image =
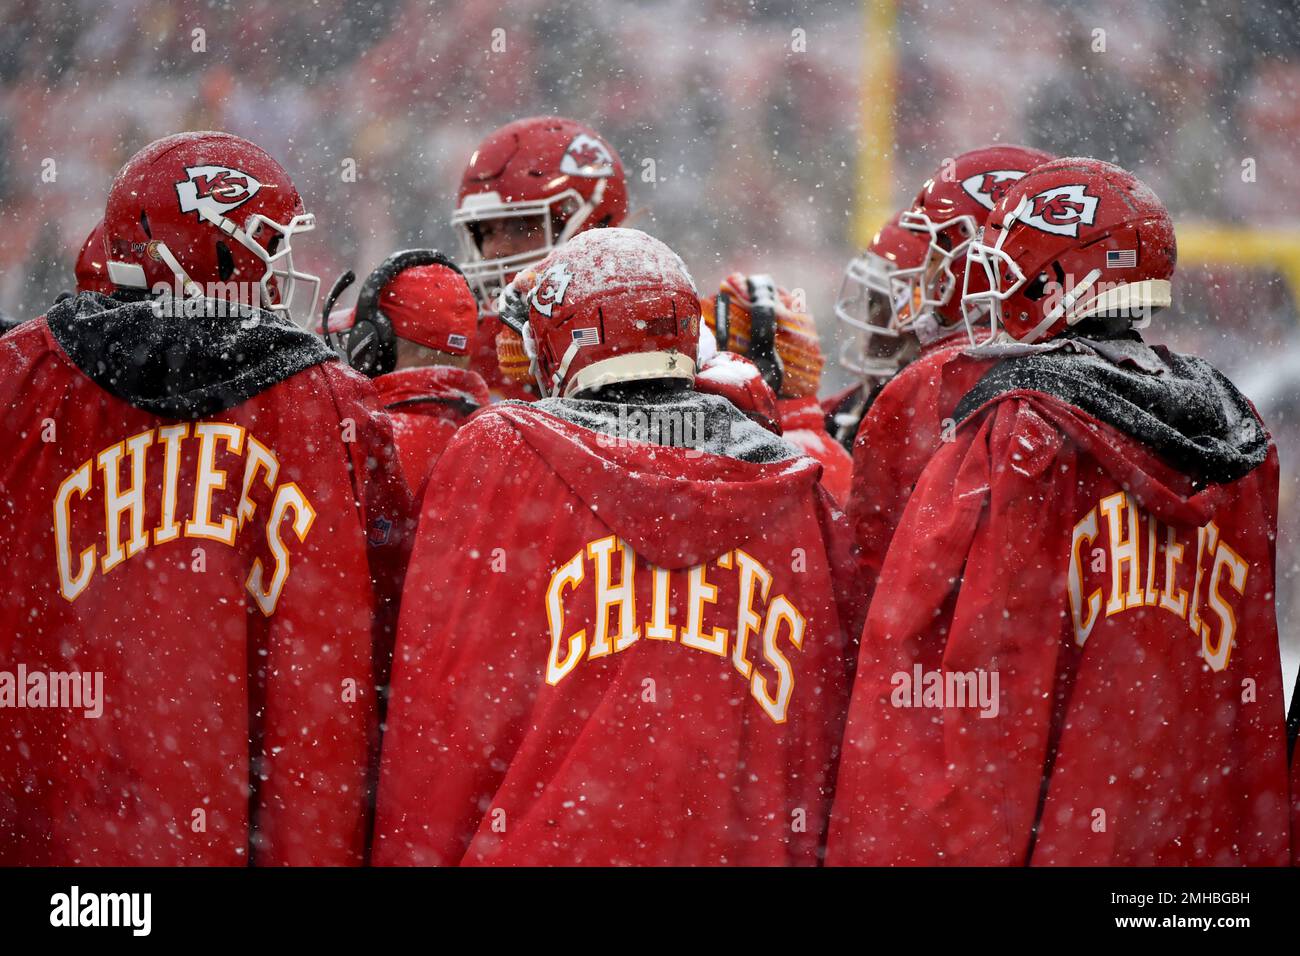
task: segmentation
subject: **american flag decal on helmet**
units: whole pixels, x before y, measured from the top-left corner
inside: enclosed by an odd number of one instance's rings
[[[580,347],[600,344],[601,340],[599,330],[595,327],[587,327],[572,330],[572,342]]]
[[[1136,250],[1108,250],[1106,253],[1106,266],[1109,268],[1135,268],[1137,264],[1137,254]]]

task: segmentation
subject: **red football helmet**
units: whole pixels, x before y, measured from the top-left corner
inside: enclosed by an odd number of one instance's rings
[[[1153,191],[1130,173],[1112,164],[1089,158],[1062,158],[1040,166],[1024,177],[993,207],[980,236],[970,244],[962,310],[977,318],[987,309],[992,324],[988,342],[1002,329],[1010,338],[1027,343],[1046,340],[1084,319],[1094,317],[1130,318],[1134,327],[1144,327],[1153,311],[1171,304],[1171,279],[1176,265],[1176,240],[1170,215]],[[968,319],[968,330],[976,341],[973,322]]]
[[[942,326],[951,327],[963,320],[958,289],[964,275],[966,250],[988,212],[1015,182],[1035,167],[1054,158],[1046,152],[1014,145],[998,145],[972,150],[946,161],[922,187],[912,209],[899,216],[902,227],[920,233],[929,243],[923,267],[909,276],[914,294],[900,317],[900,325],[905,329],[923,312],[931,312]]]
[[[619,225],[627,214],[627,189],[622,165],[615,150],[589,127],[563,117],[545,116],[518,120],[498,129],[478,145],[464,172],[452,221],[462,243],[464,273],[484,306],[491,307],[498,292],[519,270],[540,262],[552,249],[588,228]],[[538,245],[520,253],[486,258],[482,248],[482,228],[489,220],[534,219],[539,237]]]
[[[681,259],[660,241],[634,229],[612,228],[589,231],[560,246],[534,268],[520,272],[502,294],[501,320],[522,336],[543,396],[568,396],[621,382],[655,379],[694,379],[699,338],[701,309],[696,288]]]
[[[916,338],[910,334],[920,289],[912,279],[919,274],[926,257],[927,243],[920,235],[899,225],[900,214],[896,214],[883,225],[864,252],[849,261],[834,309],[837,319],[852,329],[842,340],[839,355],[840,366],[864,377],[883,380],[895,374],[904,362]]]
[[[161,285],[179,287],[186,294],[236,301],[299,317],[301,325],[313,319],[320,279],[295,268],[291,239],[314,228],[315,217],[305,212],[298,191],[284,169],[262,149],[247,140],[222,132],[187,132],[159,139],[139,152],[122,167],[110,187],[105,216],[108,278],[117,288],[151,290]],[[300,294],[305,286],[310,301]]]
[[[109,295],[114,291],[114,286],[108,279],[106,265],[105,223],[102,219],[92,230],[82,245],[76,261],[74,270],[77,292],[93,292]]]

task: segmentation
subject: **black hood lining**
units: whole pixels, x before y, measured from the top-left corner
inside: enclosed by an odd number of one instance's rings
[[[51,333],[73,362],[93,381],[110,394],[161,417],[189,420],[201,419],[236,406],[305,369],[338,358],[319,338],[277,313],[211,300],[176,301],[176,308],[163,308],[164,300],[129,302],[87,291],[54,304],[45,316]]]
[[[642,402],[611,402],[582,398],[547,398],[534,403],[510,402],[541,410],[585,429],[615,437],[674,447],[688,447],[707,454],[727,457],[746,462],[763,464],[796,459],[801,454],[794,446],[757,424],[723,397],[689,391],[681,395]]]
[[[1006,359],[994,366],[959,403],[953,416],[962,423],[991,401],[1014,391],[1028,390],[1051,396],[1108,424],[1153,449],[1163,459],[1193,479],[1198,486],[1235,481],[1264,462],[1270,438],[1247,399],[1225,376],[1201,359],[1156,348],[1150,351],[1165,364],[1159,375],[1115,364],[1098,355],[1065,351],[1046,352]]]

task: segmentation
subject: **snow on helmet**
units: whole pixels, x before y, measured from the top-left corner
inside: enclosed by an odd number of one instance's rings
[[[663,243],[636,229],[612,228],[585,232],[559,247],[534,268],[519,273],[501,295],[500,319],[522,336],[542,395],[568,396],[622,382],[656,379],[694,379],[700,324],[700,305],[695,285],[680,258]]]

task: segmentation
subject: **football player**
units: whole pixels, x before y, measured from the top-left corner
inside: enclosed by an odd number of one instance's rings
[[[959,401],[955,438],[938,449],[916,484],[884,562],[863,637],[833,816],[828,862],[843,864],[1279,865],[1288,862],[1287,764],[1274,590],[1278,471],[1276,448],[1250,403],[1224,376],[1200,359],[1148,346],[1139,333],[1153,311],[1169,305],[1176,254],[1171,218],[1152,190],[1118,166],[1069,157],[1039,165],[1002,195],[969,245],[963,306],[988,320],[989,353],[1004,357]]]
[[[425,479],[450,437],[469,415],[490,401],[486,382],[468,367],[478,324],[477,303],[459,266],[436,250],[412,249],[393,254],[378,266],[362,284],[355,306],[340,316],[330,317],[331,305],[352,277],[350,271],[334,286],[322,316],[328,339],[355,369],[372,378],[382,405],[391,417],[405,477],[417,500]]]
[[[856,589],[847,538],[818,479],[819,466],[722,399],[693,389],[700,323],[699,296],[680,259],[663,244],[636,230],[611,227],[576,236],[513,280],[501,315],[527,345],[543,401],[498,403],[478,413],[452,440],[429,480],[404,603],[377,812],[376,861],[382,864],[816,864],[819,857],[847,692],[854,621],[844,616]]]
[[[855,383],[821,401],[826,430],[850,453],[864,413],[883,386],[905,365],[914,360],[920,349],[916,337],[903,331],[900,312],[912,288],[904,278],[922,265],[928,245],[917,232],[899,226],[899,213],[890,218],[875,235],[865,251],[849,261],[833,311],[837,319],[847,327],[839,352],[839,364],[859,378]]]
[[[848,493],[853,463],[847,452],[826,433],[824,414],[816,398],[824,362],[813,316],[798,308],[792,293],[776,286],[770,276],[733,273],[725,278],[717,295],[701,302],[704,321],[717,338],[720,349],[750,358],[777,397],[778,418],[783,437],[823,465],[822,484],[841,507]]]
[[[367,382],[338,363],[326,345],[290,318],[309,315],[313,279],[293,265],[297,235],[312,225],[294,184],[280,164],[251,142],[223,132],[167,136],[132,156],[112,182],[104,218],[105,269],[114,296],[82,291],[3,338],[0,372],[0,555],[9,583],[0,595],[0,662],[0,694],[28,699],[5,712],[6,745],[0,752],[0,865],[361,864],[367,839],[367,789],[377,755],[377,686],[383,679],[408,504],[388,425]]]
[[[497,295],[519,270],[539,263],[551,250],[588,229],[620,225],[627,215],[628,197],[624,170],[616,151],[590,127],[555,115],[516,120],[494,131],[477,146],[464,170],[452,222],[462,243],[462,267],[480,303],[482,318],[471,366],[487,381],[494,396],[527,399],[538,397],[528,375],[529,361],[516,334],[502,325],[495,314]]]
[[[899,225],[925,239],[926,251],[920,265],[898,270],[892,278],[899,290],[890,299],[899,306],[890,313],[891,329],[902,353],[917,355],[879,390],[863,418],[854,442],[852,485],[846,508],[864,568],[867,598],[910,493],[926,462],[954,432],[953,407],[989,367],[990,360],[962,354],[971,343],[960,302],[967,252],[989,210],[1024,174],[1052,157],[1040,151],[1017,146],[994,146],[973,150],[944,163],[922,187],[912,208],[900,214]],[[973,328],[985,322],[982,309],[973,305],[968,312]]]

